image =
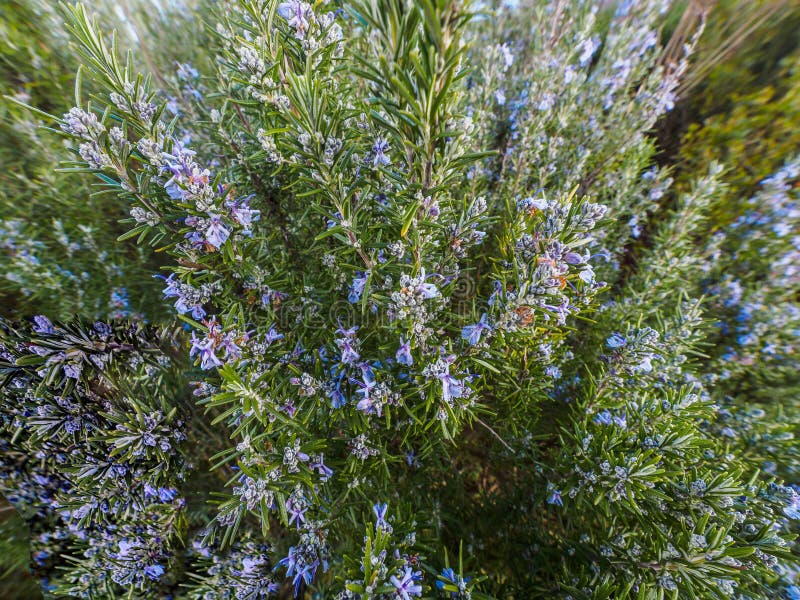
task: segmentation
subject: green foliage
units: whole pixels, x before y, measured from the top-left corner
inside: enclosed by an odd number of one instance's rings
[[[709,116],[699,123],[691,125],[681,145],[681,156],[686,172],[692,173],[714,159],[730,165],[728,202],[719,202],[719,212],[714,215],[719,228],[728,224],[741,212],[741,202],[754,192],[756,184],[778,170],[785,160],[795,152],[800,140],[795,125],[800,117],[800,53],[794,53],[783,59],[781,70],[772,83],[748,92],[735,92],[730,110]]]
[[[2,597],[11,600],[23,600],[37,597],[40,593],[40,583],[30,575],[30,534],[28,525],[16,511],[13,505],[3,499],[0,502],[0,531],[3,535],[0,539],[0,593]]]
[[[5,395],[2,416],[4,439],[3,492],[21,507],[39,536],[35,539],[37,568],[41,569],[52,560],[53,540],[58,550],[96,549],[61,580],[52,577],[49,586],[71,595],[85,589],[84,574],[110,569],[109,558],[95,551],[105,543],[120,541],[120,552],[110,559],[128,583],[141,584],[140,552],[152,552],[182,530],[184,502],[176,500],[175,484],[185,478],[186,464],[178,445],[187,437],[183,431],[189,413],[169,391],[180,387],[180,371],[171,365],[173,331],[156,331],[139,326],[74,323],[52,325],[40,316],[33,327],[3,323],[0,369]],[[112,591],[110,579],[91,591],[90,597],[103,597]],[[69,491],[54,505],[48,505],[47,498]],[[70,528],[83,529],[83,535],[69,534]],[[121,552],[124,542],[130,545],[130,553]],[[131,515],[137,511],[144,513],[138,519]],[[139,520],[146,515],[147,525]]]
[[[162,316],[155,290],[150,284],[154,262],[134,248],[120,248],[114,241],[123,231],[116,222],[125,215],[113,198],[97,196],[90,180],[76,176],[64,177],[53,169],[61,160],[62,147],[54,138],[40,135],[41,119],[13,103],[3,101],[0,105],[0,164],[5,175],[0,193],[0,230],[3,238],[0,248],[3,258],[0,274],[0,291],[8,316],[44,312],[58,318],[67,318],[79,312],[89,317],[135,315]],[[48,112],[62,112],[70,106],[76,63],[69,48],[60,17],[51,3],[4,1],[0,10],[10,17],[0,24],[3,52],[0,68],[0,93]],[[138,291],[136,297],[129,299],[128,286]]]
[[[796,34],[800,13],[791,3],[759,26],[758,34],[742,40],[736,52],[715,66],[687,102],[689,112],[697,113],[697,121],[689,126],[680,144],[678,185],[684,187],[693,174],[715,160],[726,163],[726,187],[710,207],[705,236],[709,239],[705,251],[714,261],[700,288],[709,295],[709,313],[718,320],[718,328],[709,338],[708,352],[719,367],[709,372],[716,382],[717,397],[737,415],[765,411],[769,416],[751,425],[756,431],[796,420],[797,396],[800,386],[794,361],[795,310],[797,299],[797,277],[785,266],[796,262],[790,236],[796,229],[785,192],[798,184],[790,173],[800,139],[793,124],[800,118],[800,54]],[[715,10],[707,40],[700,51],[701,56],[714,52],[714,43],[723,39],[740,7],[744,14],[763,14],[769,3],[743,7],[738,2],[722,2]],[[792,452],[785,448],[785,460],[777,463],[793,472],[797,465]],[[764,235],[762,227],[784,232],[776,236]],[[754,434],[752,439],[774,439],[771,435]],[[732,227],[738,235],[726,235]],[[782,348],[776,355],[772,348]]]
[[[687,134],[679,185],[669,194],[671,166],[656,167],[653,127],[673,105],[697,38],[664,49],[658,33],[670,16],[658,0],[602,4],[563,0],[492,8],[481,2],[382,0],[317,1],[239,0],[169,9],[147,2],[101,6],[99,20],[81,4],[61,6],[79,68],[74,86],[62,87],[72,62],[27,63],[26,52],[60,58],[62,28],[40,29],[22,18],[7,25],[1,162],[20,175],[1,192],[6,311],[0,325],[0,488],[30,525],[34,572],[52,597],[117,598],[400,598],[779,598],[796,594],[798,514],[796,424],[797,240],[800,164],[778,139],[775,158],[732,146],[726,163],[741,158],[771,177],[759,184],[710,160],[709,142],[725,136],[730,115]],[[760,129],[795,100],[787,87],[774,102],[736,101],[731,111]],[[752,390],[767,380],[774,402]]]

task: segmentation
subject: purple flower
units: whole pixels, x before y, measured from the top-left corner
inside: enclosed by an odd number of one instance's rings
[[[201,340],[192,331],[192,346],[190,352],[190,357],[200,354],[201,362],[201,369],[206,370],[216,367],[222,366],[223,363],[217,358],[214,352],[214,340],[207,337]]]
[[[354,326],[348,329],[344,329],[340,322],[338,329],[336,330],[336,334],[344,337],[350,339],[354,338],[356,333],[360,327]]]
[[[640,228],[637,215],[633,215],[629,220],[627,224],[631,229],[631,234],[634,239],[638,239],[641,234],[641,228]]]
[[[651,361],[655,358],[653,355],[645,355],[642,359],[640,363],[636,366],[635,371],[641,373],[650,373],[653,368]]]
[[[566,323],[566,317],[570,314],[569,299],[566,297],[564,297],[560,305],[554,306],[543,303],[539,306],[542,308],[553,312],[556,316],[558,324],[562,325]]]
[[[161,275],[154,275],[154,277],[163,278],[166,284],[166,286],[163,291],[164,298],[180,296],[180,283],[175,280],[175,274],[171,273],[168,278]]]
[[[209,213],[209,218],[207,227],[205,231],[205,238],[207,242],[215,248],[219,249],[223,243],[227,240],[230,234],[229,230],[222,221],[222,216],[214,213]]]
[[[174,176],[165,183],[165,190],[171,199],[176,200],[183,200],[186,193],[183,187],[182,188],[177,179]]]
[[[563,502],[561,496],[561,491],[557,489],[553,488],[547,500],[548,504],[559,506],[563,506]]]
[[[326,222],[327,229],[330,229],[338,225],[341,220],[342,220],[342,216],[340,212],[338,210],[334,215],[334,219],[327,219]]]
[[[197,69],[193,67],[190,63],[177,63],[176,61],[177,69],[176,74],[179,80],[194,80],[199,77],[199,73]]]
[[[363,397],[357,404],[357,409],[367,414],[376,414],[381,417],[382,411],[382,405],[376,401],[372,394],[373,389],[377,386],[372,370],[367,364],[361,364],[362,376],[362,380],[352,379],[351,382],[360,388],[356,392]]]
[[[235,360],[241,358],[242,354],[241,349],[237,342],[246,341],[248,335],[238,336],[233,332],[227,332],[220,342],[220,347],[224,349],[224,359],[233,359]]]
[[[177,98],[173,96],[169,96],[167,100],[167,110],[174,115],[178,115],[180,111],[180,107]]]
[[[336,380],[335,384],[329,386],[327,394],[331,401],[331,405],[333,409],[341,408],[347,404],[347,400],[341,390],[341,384],[344,373],[343,371]]]
[[[294,572],[293,582],[295,589],[295,597],[299,594],[300,585],[304,580],[306,584],[310,584],[319,565],[319,560],[308,561],[306,554],[300,549],[294,546],[289,549],[287,556],[279,561],[276,567],[287,566],[287,576],[291,576]]]
[[[189,243],[192,248],[196,250],[200,250],[204,248],[207,243],[201,232],[197,231],[191,231],[186,233],[184,237]],[[187,223],[189,222],[189,219],[186,219]]]
[[[299,530],[301,526],[306,521],[305,514],[307,512],[308,508],[307,504],[302,496],[296,496],[293,493],[286,501],[286,507],[289,518],[288,524],[291,525],[294,521]]]
[[[79,418],[69,416],[63,421],[63,426],[66,433],[71,434],[78,432],[81,428],[81,422]]]
[[[387,529],[389,526],[385,518],[387,513],[388,507],[388,503],[377,503],[372,507],[376,517],[376,527],[382,529]]]
[[[355,333],[358,329],[358,325],[346,330],[340,326],[336,332],[340,337],[334,340],[341,352],[340,361],[346,365],[355,365],[361,356],[356,349]]]
[[[401,336],[400,339],[400,344],[399,348],[396,353],[396,359],[398,363],[408,366],[413,366],[413,357],[410,350],[410,342],[406,340]]]
[[[174,297],[178,298],[173,305],[179,314],[184,314],[191,311],[192,317],[198,320],[206,316],[207,312],[203,309],[202,304],[190,301],[185,295],[187,289],[191,289],[191,286],[182,286],[180,282],[175,280],[175,273],[166,278],[160,275],[155,276],[165,280],[166,286],[163,292],[165,298]]]
[[[80,364],[71,363],[67,363],[63,365],[63,370],[66,377],[74,379],[79,379],[82,369]]]
[[[150,484],[149,482],[145,482],[144,487],[144,494],[146,499],[153,498],[157,496],[157,489]]]
[[[548,203],[546,199],[540,197],[534,198],[533,196],[517,201],[517,207],[520,212],[524,212],[530,215],[534,214],[538,211],[545,211],[548,207]]]
[[[570,265],[578,265],[586,262],[586,258],[576,252],[572,251],[567,251],[563,256],[564,261]]]
[[[315,456],[312,462],[309,463],[309,468],[313,470],[317,470],[320,475],[321,481],[326,481],[333,475],[334,471],[330,468],[324,464],[324,458],[323,454],[318,454],[320,455]]]
[[[609,410],[605,410],[597,415],[593,419],[596,424],[605,425],[611,425],[613,421],[613,418]]]
[[[469,577],[462,577],[456,574],[453,568],[448,567],[448,568],[443,569],[440,575],[440,579],[436,581],[436,588],[443,591],[446,584],[452,584],[460,589],[462,585],[468,583],[471,578]],[[450,596],[455,597],[458,593],[451,593]],[[444,578],[444,581],[440,580]]]
[[[171,502],[178,496],[178,492],[175,488],[167,487],[158,488],[157,493],[159,499],[162,503],[166,503]]]
[[[800,495],[793,488],[789,488],[789,495],[785,500],[786,505],[783,509],[783,513],[790,519],[795,520],[800,520]]]
[[[413,596],[421,597],[422,593],[422,586],[415,582],[422,580],[422,576],[420,571],[412,572],[411,567],[406,566],[400,580],[395,576],[390,577],[390,581],[396,588],[395,593],[404,600],[409,600]]]
[[[418,287],[416,292],[420,293],[425,299],[430,299],[438,297],[441,295],[438,289],[435,284],[422,282]],[[424,276],[424,270],[423,273]]]
[[[292,400],[287,400],[287,402],[283,405],[282,409],[288,414],[290,418],[293,418],[297,410]]]
[[[467,340],[471,347],[479,343],[481,336],[484,331],[490,332],[492,328],[487,322],[487,314],[483,313],[478,323],[466,326],[462,329],[462,339]]]
[[[360,355],[349,341],[345,339],[337,340],[337,342],[341,350],[341,362],[346,365],[353,365],[360,359]]]
[[[363,273],[359,271],[354,277],[349,290],[348,301],[353,304],[357,303],[361,298],[370,272]]]
[[[455,355],[451,355],[442,360],[444,368],[435,376],[442,382],[443,399],[446,403],[450,403],[452,398],[458,398],[462,397],[464,390],[464,385],[462,381],[457,379],[449,373],[450,366],[456,359]]]
[[[143,571],[151,580],[155,581],[159,579],[165,572],[164,567],[157,564],[145,566]]]
[[[443,386],[443,399],[449,403],[452,398],[458,398],[462,397],[464,390],[463,382],[448,374],[446,374],[441,378]]]
[[[176,297],[175,308],[179,315],[191,312],[193,319],[200,320],[208,314],[201,304],[191,301],[183,295],[185,292],[181,291],[180,283],[171,279],[176,276],[173,272],[166,281],[168,286],[164,290],[164,298]]]
[[[167,162],[168,168],[175,176],[190,176],[193,168],[196,164],[192,157],[195,156],[196,152],[188,148],[180,141],[175,141],[172,147],[172,154],[163,153],[163,159]]]
[[[249,201],[253,196],[249,196],[235,201],[229,201],[227,204],[230,210],[231,217],[244,229],[243,233],[250,234],[252,223],[260,219],[260,211],[249,208]]]
[[[614,349],[618,349],[624,347],[627,343],[626,338],[619,333],[613,333],[607,340],[607,344],[610,348]]]
[[[282,559],[277,563],[276,568],[282,566],[287,566],[287,576],[291,576],[292,573],[297,566],[299,561],[300,557],[297,547],[291,546],[288,551],[287,556]]]
[[[384,138],[380,137],[375,140],[372,148],[373,156],[373,166],[377,167],[380,165],[387,165],[391,164],[391,161],[387,155],[389,148],[388,142]]]
[[[48,318],[42,315],[34,316],[34,325],[33,329],[36,333],[43,334],[52,334],[57,333],[51,322]]]
[[[151,484],[146,482],[144,485],[144,490],[145,498],[158,498],[160,502],[165,503],[171,502],[178,496],[178,492],[175,488],[169,487],[164,487],[154,488]]]
[[[311,563],[303,565],[302,569],[299,569],[293,580],[295,587],[295,595],[297,596],[301,580],[305,582],[307,585],[310,584],[319,565],[319,561],[315,561]]]
[[[302,39],[309,26],[308,17],[311,13],[311,8],[308,3],[297,0],[289,0],[278,5],[277,11],[280,16],[287,20],[289,26],[294,28],[297,32],[297,37]]]
[[[586,284],[591,285],[594,281],[595,277],[595,273],[593,268],[589,264],[585,268],[580,271],[578,275],[581,280]]]
[[[424,200],[422,206],[430,217],[435,220],[440,214],[440,208],[437,200],[433,200],[431,196],[427,196]]]
[[[550,365],[544,368],[544,374],[551,377],[556,380],[561,378],[562,372],[560,368],[554,365]]]
[[[264,337],[265,342],[269,345],[284,338],[283,334],[278,333],[273,323],[270,327],[269,331],[265,335],[265,339]]]
[[[437,580],[436,585],[437,589],[443,590],[446,583],[450,583],[457,584],[457,577],[454,570],[448,567],[443,570],[440,576],[446,580],[446,581]]]

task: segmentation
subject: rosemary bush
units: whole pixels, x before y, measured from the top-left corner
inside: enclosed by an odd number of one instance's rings
[[[121,252],[130,270],[122,312],[55,297],[37,316],[11,313],[0,324],[1,490],[31,524],[33,562],[48,597],[238,599],[277,597],[338,598],[795,598],[797,588],[797,404],[743,392],[741,382],[756,377],[790,388],[797,383],[799,162],[791,156],[743,207],[733,226],[717,229],[711,219],[725,195],[725,169],[714,162],[686,190],[672,191],[669,167],[657,166],[652,127],[673,105],[703,23],[667,61],[660,30],[670,3],[652,0],[587,3],[579,0],[531,1],[498,5],[453,0],[225,0],[174,15],[176,54],[193,56],[169,64],[169,18],[150,30],[139,62],[80,5],[61,7],[80,63],[72,105],[59,113],[8,95],[8,106],[50,124],[44,145],[62,137],[59,201],[71,207],[87,200],[86,185],[109,211],[93,217],[113,231],[117,211],[124,211],[117,243],[97,252]],[[122,301],[116,282],[88,276],[106,297]],[[156,282],[165,302],[147,298]],[[127,9],[126,21],[148,17]]]

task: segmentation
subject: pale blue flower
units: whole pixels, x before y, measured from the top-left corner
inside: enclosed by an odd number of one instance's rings
[[[375,140],[372,148],[373,156],[373,166],[377,167],[381,165],[388,165],[392,163],[388,156],[387,153],[389,149],[389,144],[384,138],[380,137]]]
[[[48,318],[42,315],[34,316],[34,325],[33,329],[36,333],[43,334],[52,334],[57,333],[51,322]]]
[[[309,17],[312,13],[311,7],[309,3],[298,0],[289,0],[278,5],[277,11],[280,16],[287,20],[289,26],[296,30],[298,38],[302,39],[309,27]]]
[[[481,336],[484,331],[489,332],[493,329],[487,322],[487,314],[483,313],[478,323],[463,327],[462,332],[462,339],[467,340],[470,345],[473,346],[479,343]]]
[[[254,196],[248,196],[234,201],[230,201],[226,204],[229,207],[231,216],[243,229],[244,234],[251,234],[252,223],[260,219],[260,211],[249,208],[249,201]]]
[[[369,276],[369,271],[365,272],[357,272],[353,279],[352,283],[349,290],[348,301],[354,304],[360,300]]]
[[[194,357],[195,355],[199,355],[201,360],[201,369],[206,370],[216,367],[222,366],[223,363],[216,357],[215,352],[214,340],[208,337],[201,339],[197,338],[193,331],[191,341],[192,345],[190,351],[190,357]]]
[[[163,575],[165,571],[163,566],[157,564],[145,566],[143,570],[144,574],[152,580],[155,581],[159,579]]]
[[[401,336],[400,339],[400,344],[399,348],[396,353],[396,359],[398,363],[408,366],[413,366],[413,357],[410,350],[410,342],[406,340]]]
[[[561,495],[561,490],[557,489],[554,484],[548,482],[547,489],[550,495],[548,496],[547,501],[548,504],[559,506],[563,506],[563,503]]]
[[[373,511],[376,517],[376,527],[385,529],[389,526],[386,520],[385,520],[388,509],[388,503],[376,503],[373,507]]]
[[[215,248],[219,249],[229,237],[230,231],[222,221],[221,215],[209,213],[209,217],[208,224],[205,231],[205,238],[208,243]]]
[[[395,587],[395,594],[404,600],[409,600],[413,596],[421,597],[422,593],[422,586],[416,583],[422,579],[421,571],[413,572],[411,567],[406,566],[401,578],[394,576],[390,577],[390,581]]]
[[[610,348],[614,349],[618,349],[624,347],[627,343],[626,338],[619,333],[613,333],[607,340],[607,344]]]

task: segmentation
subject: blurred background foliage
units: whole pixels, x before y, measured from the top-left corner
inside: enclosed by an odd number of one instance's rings
[[[169,313],[161,297],[162,284],[151,276],[161,266],[135,244],[117,244],[115,240],[126,228],[117,222],[128,215],[113,196],[95,195],[92,181],[85,175],[60,176],[51,170],[61,152],[57,136],[41,135],[42,121],[8,102],[0,102],[0,254],[0,301],[8,318],[44,313],[63,320],[77,313],[96,318],[140,316],[155,322]],[[673,165],[676,191],[688,189],[690,182],[717,160],[726,166],[726,188],[711,210],[712,231],[729,226],[747,210],[747,203],[762,180],[776,172],[800,147],[800,3],[793,0],[688,0],[678,3],[663,35],[680,34],[678,19],[688,4],[701,5],[708,10],[708,23],[684,86],[681,102],[654,133],[661,151],[661,164]],[[52,114],[63,114],[72,105],[76,64],[56,4],[46,0],[0,0],[0,96],[10,95]],[[124,21],[130,26],[118,32],[121,48],[133,47],[167,93],[181,93],[175,74],[178,63],[189,62],[202,73],[213,73],[212,65],[197,64],[194,49],[210,39],[204,23],[195,16],[205,14],[202,1],[191,5],[144,0],[92,3],[103,24]],[[35,598],[38,586],[28,575],[27,527],[6,502],[0,501],[0,598]],[[772,413],[791,413],[798,388],[796,373],[751,369],[727,389],[735,400],[771,401],[764,406]],[[724,353],[726,331],[720,330],[719,343],[707,351]],[[84,203],[64,203],[61,198],[86,198]]]
[[[41,133],[42,123],[34,115],[4,101],[0,106],[0,164],[5,177],[0,193],[0,251],[4,256],[0,266],[0,295],[7,314],[18,315],[45,312],[64,318],[78,312],[97,318],[114,313],[140,313],[145,306],[159,306],[150,282],[152,267],[138,249],[118,245],[113,242],[122,232],[116,222],[125,216],[123,209],[114,199],[93,194],[92,183],[84,175],[65,177],[54,172],[53,165],[59,164],[59,140]],[[70,50],[61,18],[54,3],[2,0],[0,4],[0,94],[12,96],[50,113],[60,114],[69,109],[77,64]],[[132,302],[129,298],[128,286],[142,291]],[[62,201],[75,196],[86,200],[80,203]]]
[[[683,104],[671,118],[680,120],[680,135],[674,137],[678,142],[678,163],[684,184],[714,160],[721,162],[727,167],[728,199],[750,197],[759,182],[779,169],[785,160],[800,148],[800,131],[797,126],[800,106],[800,2],[780,0],[722,0],[711,10],[707,30],[694,61],[694,71],[685,79]],[[726,219],[733,219],[737,208],[731,207]]]
[[[24,600],[41,596],[39,582],[30,575],[29,530],[27,525],[17,513],[12,505],[0,496],[0,597],[6,600]]]
[[[715,160],[725,165],[725,187],[709,211],[707,239],[713,240],[716,233],[726,230],[753,209],[751,200],[762,182],[780,170],[789,158],[800,153],[800,63],[800,3],[793,0],[721,0],[714,3],[692,70],[684,82],[682,103],[664,122],[659,133],[668,161],[676,166],[676,190],[687,189],[696,175]],[[797,398],[800,393],[800,379],[794,367],[770,363],[764,356],[739,357],[745,367],[718,387],[718,393],[741,404],[746,401],[759,402],[771,415],[780,413],[779,420],[797,422]],[[781,280],[767,268],[744,270],[732,256],[736,249],[723,246],[720,276],[743,286],[745,290],[758,288],[769,300],[754,303],[757,319],[766,325],[771,319],[766,313],[778,314],[789,305],[797,306],[797,287]],[[733,328],[720,327],[716,336],[710,338],[707,352],[717,357],[729,356],[732,338],[737,334]],[[715,317],[722,322],[735,322],[737,316],[727,309],[718,289],[706,289]],[[759,368],[751,368],[754,360]]]
[[[112,195],[96,193],[97,183],[81,173],[65,177],[52,169],[64,154],[57,137],[40,133],[43,123],[37,116],[9,102],[0,102],[0,168],[4,174],[0,197],[0,281],[0,300],[8,317],[45,313],[64,320],[78,313],[95,318],[137,316],[157,320],[167,314],[160,299],[160,284],[151,276],[160,267],[151,254],[132,244],[118,244],[115,239],[127,229],[117,221],[128,216],[127,211]],[[51,114],[64,114],[73,103],[77,64],[56,2],[33,0],[0,0],[0,96],[11,96]],[[164,4],[150,0],[94,3],[93,9],[109,31],[112,23],[126,22],[130,27],[117,31],[119,47],[132,47],[155,75],[162,90],[178,93],[179,85],[174,74],[179,63],[190,61],[196,54],[193,50],[206,40],[206,25],[196,18],[197,12],[181,2]],[[62,200],[77,197],[85,200],[79,203]]]

